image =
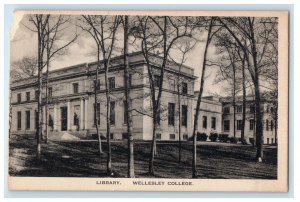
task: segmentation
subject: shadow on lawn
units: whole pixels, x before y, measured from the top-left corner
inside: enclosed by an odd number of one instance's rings
[[[10,141],[10,160],[14,163],[10,163],[10,175],[15,176],[27,176],[70,177],[126,177],[127,173],[127,160],[128,156],[127,149],[127,144],[124,142],[112,142],[112,167],[114,172],[114,176],[107,176],[106,172],[107,148],[106,142],[103,142],[103,153],[100,157],[97,142],[57,142],[49,141],[48,144],[42,144],[42,160],[38,163],[35,158],[35,140],[27,139],[23,137],[18,137]],[[219,144],[204,144],[197,147],[198,156],[197,160],[198,178],[221,179],[245,179],[250,178],[273,179],[277,179],[277,153],[276,149],[269,148],[265,149],[266,163],[258,164],[253,161],[255,154],[255,148],[248,146],[234,146]],[[178,161],[178,152],[179,148],[178,144],[157,144],[157,154],[154,161],[155,175],[151,176],[147,173],[150,150],[150,143],[135,143],[135,169],[136,177],[157,178],[191,178],[192,174],[191,170],[192,154],[192,146],[189,142],[182,144],[182,159],[180,164]]]

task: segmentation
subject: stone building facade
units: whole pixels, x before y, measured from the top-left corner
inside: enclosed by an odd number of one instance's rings
[[[96,138],[95,116],[99,118],[98,126],[102,136],[106,136],[106,100],[105,93],[104,70],[101,65],[99,76],[100,85],[97,88],[98,96],[98,102],[97,107],[95,104],[94,95],[94,86],[96,67],[96,62],[92,63],[85,63],[56,70],[49,72],[49,114],[48,118],[49,134],[49,139],[87,139]],[[169,63],[166,68],[166,72],[164,76],[163,89],[161,100],[161,107],[160,122],[156,136],[158,140],[179,140],[179,135],[178,126],[180,121],[182,124],[181,131],[182,139],[187,140],[192,136],[193,122],[197,96],[197,92],[194,91],[194,83],[196,78],[192,68],[185,66],[180,66],[175,63]],[[130,81],[132,97],[133,119],[133,131],[135,139],[146,140],[152,140],[152,127],[150,89],[146,63],[141,52],[131,53],[129,58],[130,66]],[[11,84],[11,112],[12,116],[11,125],[11,134],[34,135],[36,130],[36,121],[37,101],[36,97],[37,87],[36,88],[37,77],[16,81]],[[111,130],[110,138],[118,140],[126,138],[126,111],[124,108],[124,77],[123,58],[120,56],[112,59],[112,65],[109,71],[108,76],[111,99],[111,109],[112,113],[110,118]],[[212,132],[222,133],[228,132],[231,136],[232,130],[224,131],[224,120],[231,120],[231,115],[224,113],[224,109],[229,103],[223,102],[211,96],[203,98],[201,103],[198,130],[207,133],[208,135]],[[157,75],[154,80],[157,85],[160,80],[158,73],[159,69],[157,64],[161,58],[153,55],[151,59],[153,67],[157,68]],[[178,108],[178,96],[177,85],[179,81],[180,87],[180,104],[181,118],[179,121]],[[99,110],[99,114],[94,114],[94,108],[96,106]],[[43,120],[46,120],[45,113],[45,106],[43,106]],[[250,138],[251,131],[246,132]],[[42,93],[45,97],[45,88]],[[45,123],[43,123],[43,131],[45,128]],[[269,143],[273,142],[270,138]]]

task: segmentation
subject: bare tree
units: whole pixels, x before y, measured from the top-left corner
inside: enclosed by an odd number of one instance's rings
[[[229,17],[224,18],[218,18],[219,21],[235,40],[244,53],[247,62],[250,68],[248,68],[254,86],[255,100],[256,130],[256,145],[257,149],[256,158],[257,162],[262,162],[263,156],[263,122],[262,118],[261,95],[260,85],[261,79],[261,71],[265,66],[264,62],[269,45],[268,39],[271,33],[265,26],[266,22],[273,24],[277,22],[270,22],[270,18],[239,17],[237,18]],[[260,37],[265,34],[264,38]],[[243,43],[245,39],[246,43]]]
[[[132,132],[132,123],[133,125],[132,118],[132,102],[130,78],[130,71],[128,50],[129,30],[129,25],[128,20],[129,22],[129,16],[123,16],[124,39],[124,74],[125,94],[125,105],[124,110],[128,111],[127,112],[126,114],[127,118],[126,118],[128,142],[128,176],[129,178],[133,178],[135,177],[134,166],[134,141],[133,143],[134,138]]]
[[[196,106],[196,111],[194,117],[193,137],[193,153],[192,172],[192,176],[193,178],[197,178],[197,138],[198,126],[198,122],[200,107],[204,85],[205,74],[207,59],[207,54],[210,42],[211,42],[214,35],[214,34],[218,32],[218,29],[214,30],[212,30],[215,21],[215,17],[211,17],[207,26],[208,30],[207,29],[207,34],[206,45],[205,45],[203,61],[202,66],[202,71],[200,83],[200,91],[198,95]]]
[[[154,160],[156,148],[156,132],[159,125],[160,119],[160,114],[161,110],[160,108],[162,92],[162,89],[164,81],[165,69],[168,61],[168,57],[170,50],[173,46],[176,41],[177,40],[183,37],[191,37],[191,28],[189,25],[189,17],[175,17],[165,16],[161,17],[151,16],[145,16],[143,17],[138,17],[137,24],[135,31],[135,37],[140,39],[142,52],[146,61],[148,73],[150,88],[150,93],[152,105],[152,115],[153,113],[152,124],[153,126],[152,135],[151,152],[149,162],[149,174],[154,175]],[[160,59],[155,59],[154,55],[160,56]]]
[[[108,74],[112,56],[115,46],[116,37],[116,33],[120,23],[120,16],[113,16],[91,15],[86,16],[82,15],[89,28],[82,28],[85,30],[89,32],[89,33],[93,32],[92,35],[95,40],[97,45],[98,53],[100,53],[103,60],[103,63],[105,75],[105,84],[106,106],[107,106],[106,113],[106,124],[107,130],[106,134],[108,147],[107,164],[107,175],[113,175],[111,161],[111,153],[110,130],[110,124],[111,108],[110,101],[111,103],[110,96],[110,88],[108,78]],[[98,54],[98,64],[100,59],[100,54]],[[95,104],[97,100],[97,98],[95,95]],[[98,80],[95,81],[98,82]]]
[[[37,100],[38,104],[37,109],[37,118],[38,122],[36,131],[37,147],[37,151],[36,156],[39,161],[41,157],[41,149],[42,127],[42,73],[44,65],[44,55],[46,48],[45,39],[46,41],[47,31],[47,25],[49,21],[50,15],[34,14],[36,15],[33,15],[29,16],[29,20],[30,24],[32,24],[34,28],[32,28],[26,27],[29,29],[34,32],[38,34],[38,39],[37,44],[38,42],[37,59],[38,64],[37,73],[37,89],[38,87]]]
[[[45,140],[47,143],[49,130],[48,127],[48,114],[49,108],[48,110],[49,98],[49,88],[48,90],[49,82],[49,71],[51,59],[52,59],[57,55],[66,54],[65,50],[76,40],[78,36],[76,32],[74,36],[74,37],[64,44],[60,45],[57,44],[63,39],[63,35],[65,35],[66,34],[62,31],[66,29],[66,27],[70,25],[70,17],[68,16],[64,16],[61,15],[57,16],[50,16],[50,18],[47,24],[46,29],[46,35],[45,39],[46,49],[46,63],[45,84],[45,136]]]
[[[182,126],[181,107],[181,93],[182,85],[181,70],[188,58],[187,54],[194,48],[197,42],[196,40],[189,38],[182,38],[182,40],[177,42],[173,49],[174,49],[180,52],[181,56],[180,62],[178,63],[176,61],[170,54],[169,56],[170,60],[171,60],[176,64],[178,64],[178,70],[176,85],[177,97],[177,105],[178,123],[179,145],[178,159],[179,163],[181,162],[182,154],[182,137],[181,130]]]
[[[38,75],[37,74],[38,67],[37,62],[37,58],[35,57],[25,57],[20,60],[15,62],[11,65],[10,77],[12,81],[28,78]]]

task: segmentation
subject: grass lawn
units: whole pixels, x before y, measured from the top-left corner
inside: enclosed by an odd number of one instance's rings
[[[39,163],[35,159],[35,147],[36,143],[35,139],[22,136],[15,136],[10,140],[9,159],[9,173],[13,176],[26,176],[63,177],[67,176],[72,177],[106,177],[106,154],[107,144],[103,143],[104,154],[100,158],[98,150],[98,142],[94,141],[70,142],[57,142],[49,141],[48,144],[42,143],[42,159]],[[247,179],[251,178],[262,179],[277,179],[277,146],[265,146],[264,151],[265,159],[263,163],[257,163],[254,161],[255,153],[255,148],[249,145],[244,145],[224,143],[203,142],[199,142],[197,165],[199,178],[220,179]],[[157,155],[155,159],[155,176],[150,176],[147,174],[150,149],[150,142],[135,142],[135,173],[137,178],[147,177],[168,178],[191,178],[192,174],[191,170],[192,156],[192,142],[184,142],[182,145],[182,162],[178,163],[178,143],[157,143]],[[116,177],[126,177],[127,169],[127,142],[112,142],[112,168]]]

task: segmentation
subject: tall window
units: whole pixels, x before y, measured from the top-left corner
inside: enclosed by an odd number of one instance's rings
[[[160,85],[161,80],[159,75],[154,75],[154,85],[155,87],[159,87]]]
[[[207,116],[203,116],[203,118],[202,116],[203,120],[202,124],[203,128],[205,128],[206,130],[207,126]]]
[[[230,120],[224,120],[223,125],[224,123],[223,127],[224,131],[228,131],[226,132],[230,131]]]
[[[173,103],[169,103],[168,106],[168,124],[174,126],[175,120],[175,104]]]
[[[26,129],[30,129],[30,111],[26,111]]]
[[[223,110],[223,112],[227,114],[230,113],[230,107],[226,106],[228,107],[224,107]]]
[[[79,126],[79,118],[76,112],[74,112],[73,119],[73,125],[78,126]]]
[[[39,123],[37,122],[39,122],[38,117],[38,112],[39,111],[35,110],[35,128],[36,130]]]
[[[242,120],[237,120],[237,130],[242,130]]]
[[[162,134],[158,133],[157,132],[156,137],[157,140],[161,140],[161,135]]]
[[[94,91],[96,87],[97,92],[98,91],[100,91],[100,79],[96,79],[98,80],[93,80],[94,84]]]
[[[109,89],[115,89],[115,77],[112,77],[108,78],[109,85]]]
[[[273,126],[274,128],[273,121],[273,120],[271,120],[271,131],[273,131]]]
[[[115,125],[115,102],[113,101],[111,102],[110,103],[110,123],[111,125]]]
[[[269,131],[269,120],[267,118],[266,123],[266,131]]]
[[[188,111],[187,105],[182,105],[182,113],[181,111],[182,115],[181,117],[182,121],[181,119],[182,123],[182,127],[183,126],[187,127]]]
[[[77,83],[73,83],[73,93],[75,94],[79,92],[79,84]]]
[[[124,118],[123,121],[124,119],[124,124],[127,124],[128,108],[127,110],[126,106],[126,102],[124,99],[123,104],[124,107],[123,108],[123,114]]]
[[[35,90],[35,100],[38,100],[38,90]]]
[[[99,126],[100,124],[100,103],[97,103],[96,114],[94,110],[94,126],[96,125],[96,116],[97,114],[98,124]],[[95,110],[95,102],[94,104],[94,108]]]
[[[170,89],[170,90],[175,91],[175,80],[173,79],[169,79]]]
[[[250,125],[249,129],[252,130],[254,130],[254,126],[255,122],[254,124],[254,119],[250,119]]]
[[[216,117],[211,117],[211,129],[215,130],[216,128]]]
[[[48,94],[50,98],[52,97],[53,93],[53,89],[54,88],[50,87],[48,89]]]
[[[17,102],[20,103],[21,103],[21,93],[18,93],[17,96]]]
[[[188,86],[186,82],[182,82],[182,94],[186,95],[188,92]]]
[[[237,113],[242,113],[243,109],[243,106],[241,105],[237,105],[239,106],[236,106]]]
[[[30,101],[30,92],[26,92],[26,101]]]
[[[22,126],[21,123],[21,119],[22,119],[21,115],[21,111],[18,111],[17,114],[17,126],[18,130],[20,130]]]
[[[130,77],[128,77],[129,83],[129,87],[133,86],[132,85],[132,75],[131,74],[127,75]],[[126,82],[124,78],[124,80],[124,86],[125,88],[125,84]]]
[[[255,106],[256,105],[252,104],[250,106],[250,113],[255,113]]]

